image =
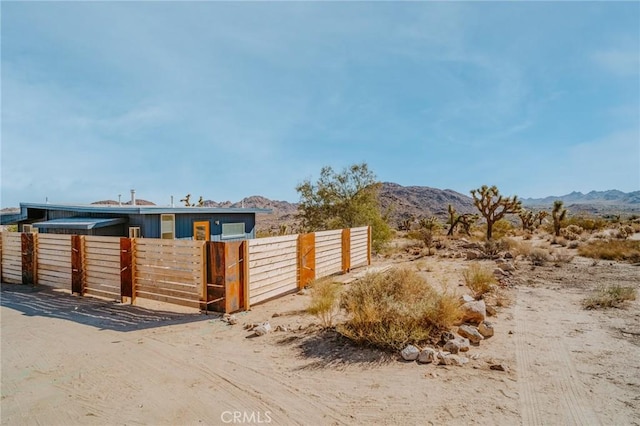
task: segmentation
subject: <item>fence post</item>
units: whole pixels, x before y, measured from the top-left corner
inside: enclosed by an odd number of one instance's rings
[[[71,265],[72,269],[71,290],[72,292],[80,295],[84,295],[85,288],[84,269],[84,237],[80,235],[71,235],[71,244],[72,248],[71,253]]]
[[[133,287],[133,248],[132,239],[123,237],[124,238],[120,238],[120,264],[121,272],[120,270],[121,286],[121,302],[125,302],[127,297],[131,298],[131,303],[133,303],[134,296]]]
[[[350,248],[351,244],[351,230],[348,228],[342,230],[342,273],[344,274],[350,272],[350,266],[351,252]]]
[[[244,310],[248,311],[250,308],[250,297],[249,274],[249,240],[243,240],[241,244],[241,250],[240,248],[241,257],[240,261],[242,262],[241,265],[240,284],[242,292],[243,306]]]
[[[310,233],[306,234],[299,234],[298,237],[297,251],[298,261],[298,288],[301,289],[308,285],[312,281],[316,279],[315,262],[315,233]]]
[[[371,265],[371,261],[372,243],[372,227],[368,225],[367,233],[368,231],[367,238],[368,238],[367,243],[368,241],[367,250],[367,265]]]
[[[37,279],[36,274],[37,269],[36,260],[37,256],[36,247],[36,234],[32,233],[22,233],[21,236],[22,272],[22,284],[35,284]]]

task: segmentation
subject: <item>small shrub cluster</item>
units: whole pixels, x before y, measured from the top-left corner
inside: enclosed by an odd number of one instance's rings
[[[640,262],[640,240],[594,240],[582,245],[578,249],[578,253],[582,256],[597,259],[623,261],[628,261],[633,263]]]
[[[569,226],[574,225],[580,228],[585,231],[592,232],[604,229],[607,227],[608,223],[604,218],[595,216],[584,216],[580,215],[578,216],[571,216],[565,219],[565,223]]]
[[[349,317],[346,322],[338,325],[337,330],[350,339],[360,344],[370,345],[384,349],[399,350],[410,344],[421,345],[432,342],[438,339],[442,331],[447,331],[461,318],[460,301],[456,296],[447,292],[439,292],[434,289],[419,275],[412,269],[397,268],[386,272],[369,274],[352,285],[343,295],[341,304]]]
[[[625,226],[620,226],[617,230],[615,236],[619,239],[626,239],[634,234],[634,229],[632,226],[628,225],[623,225]]]
[[[581,234],[584,232],[584,229],[579,226],[572,224],[571,224],[560,230],[560,232],[561,236],[570,241],[574,241],[579,239]]]
[[[339,310],[339,300],[341,289],[341,284],[328,279],[322,279],[312,282],[310,288],[311,300],[307,310],[308,313],[315,316],[320,320],[323,327],[328,328],[333,327],[333,321]]]
[[[562,264],[567,264],[572,262],[574,257],[573,255],[564,250],[558,250],[551,255],[554,265],[559,266]]]
[[[532,248],[531,243],[523,241],[518,240],[513,238],[504,238],[503,242],[508,250],[515,256],[521,255],[527,257],[531,252]],[[527,239],[526,234],[523,238]],[[528,234],[528,235],[530,239],[530,234]]]
[[[475,299],[481,299],[486,294],[492,291],[495,287],[497,283],[495,277],[491,271],[485,268],[478,263],[473,263],[466,269],[462,273],[465,284],[473,293]]]
[[[636,300],[637,292],[635,288],[616,285],[612,285],[610,286],[603,286],[599,288],[597,292],[583,301],[583,307],[586,309],[592,309],[618,307],[626,301]]]
[[[533,249],[529,255],[529,259],[535,267],[536,266],[544,266],[549,259],[549,255],[545,250],[538,248],[534,249]]]

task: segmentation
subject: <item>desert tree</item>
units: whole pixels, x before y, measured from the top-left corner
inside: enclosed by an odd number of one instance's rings
[[[371,171],[366,163],[352,165],[338,173],[328,166],[322,167],[319,179],[314,183],[309,180],[304,181],[295,188],[300,196],[297,216],[303,231],[307,232],[363,226],[372,226],[373,248],[378,251],[391,237],[391,231],[386,218],[382,213],[378,197],[381,183],[376,180],[375,174]]]
[[[487,240],[491,240],[493,225],[507,214],[513,214],[518,213],[521,209],[521,203],[516,196],[510,197],[505,197],[500,194],[498,189],[495,185],[490,187],[484,185],[478,189],[471,190],[474,204],[486,221],[487,225]]]
[[[440,225],[436,217],[431,216],[419,220],[419,234],[418,234],[428,251],[428,255],[431,256],[431,249],[433,246],[435,241],[435,237],[440,229]]]
[[[535,220],[538,221],[538,225],[541,226],[543,221],[549,214],[550,213],[544,210],[539,210],[535,215]]]
[[[471,227],[478,219],[477,215],[466,213],[462,215],[458,215],[454,207],[450,203],[448,206],[448,211],[449,217],[447,223],[449,227],[447,234],[447,236],[453,236],[458,225],[462,225],[464,232],[469,236],[471,235],[470,232]]]
[[[522,230],[524,231],[533,230],[536,220],[536,216],[533,212],[528,210],[522,209],[518,214],[522,224]]]
[[[553,220],[553,227],[555,236],[560,236],[560,230],[567,213],[567,209],[563,208],[563,201],[557,199],[554,203],[551,215]]]

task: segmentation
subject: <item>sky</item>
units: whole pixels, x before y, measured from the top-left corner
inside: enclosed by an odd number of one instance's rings
[[[300,201],[295,187],[305,180],[316,181],[323,165],[339,171],[352,164],[366,162],[380,181],[455,190],[464,194],[484,184],[498,186],[502,194],[534,197],[613,189],[629,192],[640,189],[640,2],[18,2],[0,2],[1,35],[1,192],[1,207],[17,206],[21,202],[83,203],[129,196],[130,189],[136,189],[137,196],[164,206],[185,196],[231,202],[253,195],[293,202]]]

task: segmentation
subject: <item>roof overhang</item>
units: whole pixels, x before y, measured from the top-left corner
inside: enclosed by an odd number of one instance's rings
[[[189,214],[193,213],[200,214],[268,214],[272,213],[272,209],[252,208],[233,208],[211,207],[173,207],[151,206],[135,206],[125,205],[121,206],[105,205],[84,205],[50,204],[28,203],[20,203],[21,209],[35,209],[65,211],[71,211],[78,214],[89,213],[128,214],[137,214],[141,215],[158,214]]]
[[[57,219],[41,222],[32,223],[37,229],[63,229],[84,230],[88,230],[116,225],[126,223],[126,219],[122,218],[89,218],[75,217],[73,218]]]

